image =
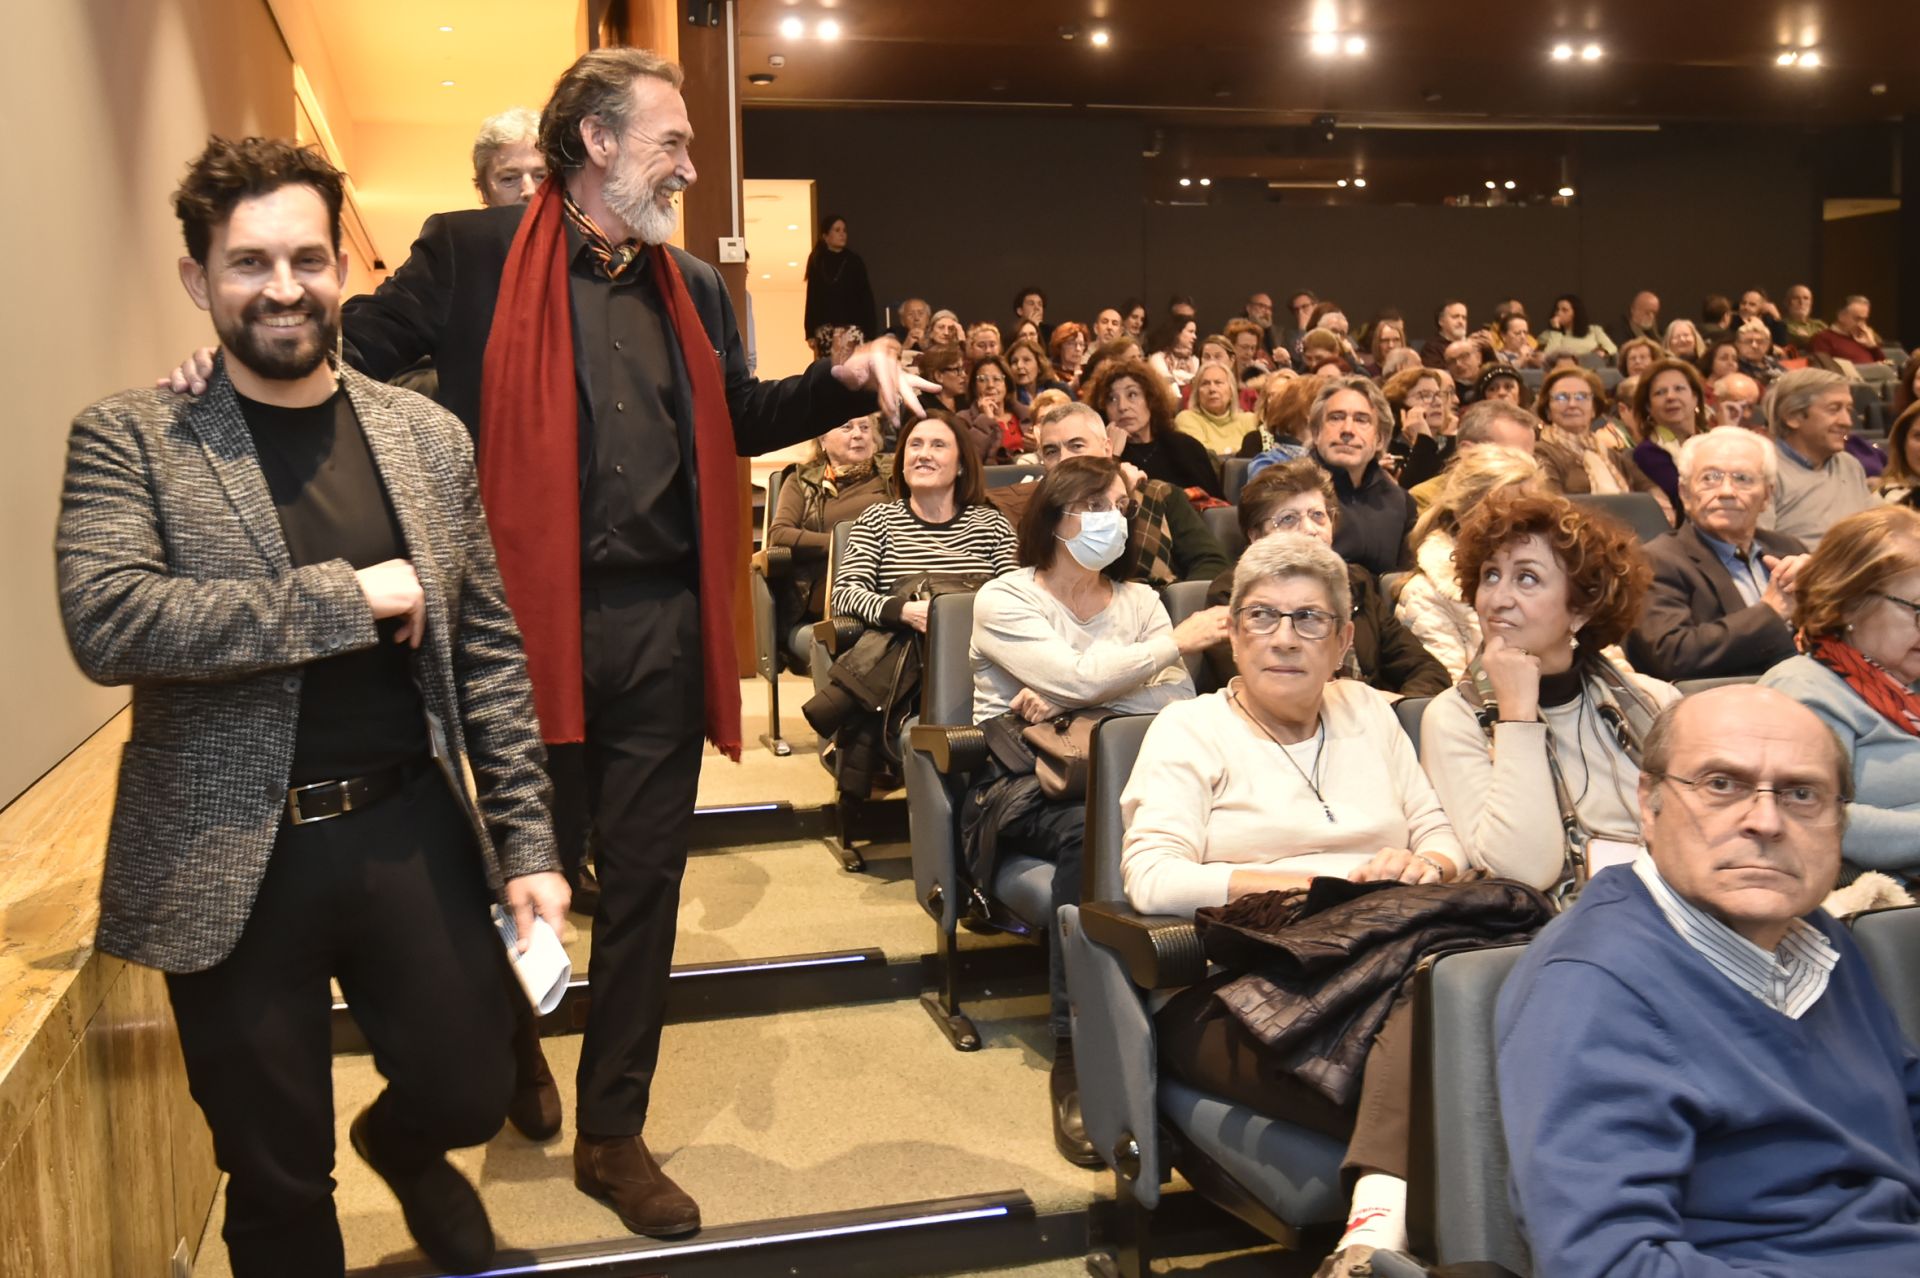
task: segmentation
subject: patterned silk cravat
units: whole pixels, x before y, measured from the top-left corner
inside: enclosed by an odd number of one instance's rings
[[[619,280],[638,259],[644,247],[637,239],[630,239],[617,246],[613,245],[589,215],[582,210],[570,194],[563,192],[563,208],[566,219],[582,237],[588,252],[603,275],[610,280]]]

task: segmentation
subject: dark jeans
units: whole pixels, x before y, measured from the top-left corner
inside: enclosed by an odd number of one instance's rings
[[[643,1131],[659,1049],[676,932],[678,903],[703,749],[703,684],[698,596],[682,582],[661,578],[583,593],[583,666],[586,706],[585,781],[601,895],[593,932],[588,970],[592,997],[577,1078],[579,1132],[605,1138]]]
[[[1085,800],[1048,800],[1001,833],[1011,849],[1052,863],[1055,868],[1050,909],[1046,924],[1049,958],[1049,1029],[1057,1039],[1072,1036],[1064,954],[1064,946],[1058,923],[1058,909],[1065,904],[1080,904],[1082,899]]]
[[[329,978],[335,976],[389,1086],[374,1105],[380,1148],[401,1163],[423,1164],[450,1149],[486,1142],[501,1125],[513,1086],[509,981],[504,952],[488,917],[491,901],[470,827],[439,771],[430,769],[399,793],[371,808],[330,821],[280,828],[266,875],[240,940],[227,958],[207,971],[167,976],[191,1091],[211,1127],[219,1166],[230,1175],[224,1233],[236,1278],[340,1278],[344,1253],[332,1197],[335,1160]]]
[[[1388,1015],[1368,1054],[1355,1108],[1339,1107],[1280,1067],[1270,1052],[1212,994],[1217,982],[1210,981],[1181,990],[1155,1017],[1162,1064],[1168,1072],[1194,1088],[1245,1105],[1266,1116],[1350,1141],[1342,1167],[1349,1182],[1370,1170],[1404,1178],[1408,1175],[1412,1078],[1411,1002],[1403,997]]]

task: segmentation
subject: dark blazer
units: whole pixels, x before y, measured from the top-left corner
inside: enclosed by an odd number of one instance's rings
[[[1364,567],[1377,577],[1412,568],[1413,558],[1407,539],[1418,514],[1414,502],[1375,460],[1369,462],[1358,485],[1354,484],[1345,468],[1327,464],[1315,448],[1308,454],[1331,475],[1341,510],[1332,548],[1347,562]]]
[[[1414,634],[1397,620],[1392,603],[1366,568],[1348,564],[1354,631],[1351,654],[1361,679],[1376,689],[1412,697],[1438,695],[1454,684],[1445,666],[1429,653]],[[1207,661],[1222,687],[1237,673],[1229,643],[1223,641],[1206,650]],[[1228,569],[1212,580],[1206,602],[1210,607],[1230,603],[1234,570]]]
[[[375,622],[353,571],[343,559],[294,569],[247,425],[221,361],[201,398],[133,389],[90,406],[73,422],[56,544],[60,605],[70,645],[82,670],[97,683],[131,685],[134,725],[122,757],[104,872],[97,946],[107,953],[173,973],[203,970],[230,954],[251,912],[286,805],[305,664],[379,643]],[[447,778],[471,820],[486,880],[498,895],[505,878],[559,868],[547,808],[548,788],[519,632],[506,605],[479,496],[471,440],[453,416],[424,398],[346,371],[342,379],[392,503],[425,598],[428,627],[413,666]],[[477,787],[477,807],[460,779],[469,767]]]
[[[349,299],[342,309],[347,361],[376,380],[387,381],[425,356],[432,358],[440,378],[440,401],[477,435],[479,429],[482,368],[504,266],[525,205],[437,214],[427,220],[403,265],[374,292]],[[847,390],[835,380],[827,360],[816,361],[802,375],[762,383],[749,374],[729,292],[715,267],[670,246],[722,367],[738,455],[752,456],[814,437],[876,407],[874,395]],[[694,455],[690,387],[678,348],[670,346],[683,457]],[[696,467],[682,467],[691,485]]]
[[[1745,604],[1724,565],[1691,525],[1653,539],[1644,549],[1654,573],[1640,622],[1626,638],[1627,655],[1635,670],[1667,681],[1758,675],[1797,652],[1789,625],[1766,603]],[[1803,543],[1788,535],[1760,529],[1755,535],[1755,549],[1780,557],[1806,552]]]

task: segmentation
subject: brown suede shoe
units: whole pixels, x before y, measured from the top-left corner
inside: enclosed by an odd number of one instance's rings
[[[670,1237],[697,1231],[701,1223],[698,1205],[659,1166],[640,1135],[602,1138],[581,1134],[576,1137],[574,1160],[576,1186],[584,1193],[608,1202],[631,1232],[656,1237]]]
[[[559,1132],[562,1121],[562,1107],[560,1093],[537,1039],[533,1036],[529,1055],[518,1062],[515,1089],[507,1111],[508,1120],[525,1138],[538,1142],[550,1140]]]

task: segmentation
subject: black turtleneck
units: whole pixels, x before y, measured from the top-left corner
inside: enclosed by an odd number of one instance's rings
[[[1543,708],[1562,706],[1576,701],[1583,694],[1584,680],[1578,661],[1566,671],[1552,674],[1541,673],[1538,701]]]

